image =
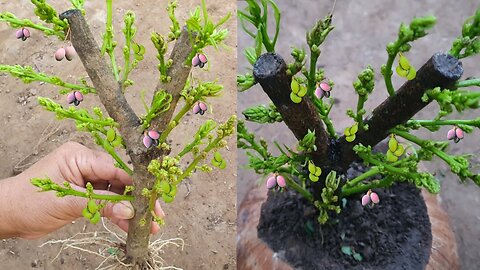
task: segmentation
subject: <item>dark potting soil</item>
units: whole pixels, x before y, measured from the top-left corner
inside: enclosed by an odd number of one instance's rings
[[[361,207],[361,195],[355,196],[349,199],[339,215],[332,222],[322,226],[317,222],[318,212],[311,204],[296,193],[290,191],[282,192],[269,192],[267,201],[262,205],[261,216],[258,227],[258,237],[266,242],[274,252],[295,269],[303,269],[307,270],[318,269],[424,269],[429,259],[432,240],[430,223],[425,204],[418,189],[408,183],[400,183],[388,189],[374,189],[381,201],[373,207]],[[362,262],[357,261],[351,256],[341,253],[342,246],[347,246],[362,256]]]

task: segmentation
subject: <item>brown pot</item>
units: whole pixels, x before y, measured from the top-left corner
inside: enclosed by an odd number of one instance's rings
[[[240,270],[262,270],[266,269],[285,270],[290,270],[293,268],[278,258],[268,245],[257,237],[257,227],[260,217],[261,205],[267,200],[267,189],[263,186],[253,187],[249,192],[239,206],[238,213],[237,242],[237,268]],[[439,203],[439,195],[433,195],[423,191],[422,192],[427,208],[432,230],[432,244],[430,258],[426,268],[428,270],[454,270],[459,268],[457,249],[454,235],[449,224],[448,216]]]

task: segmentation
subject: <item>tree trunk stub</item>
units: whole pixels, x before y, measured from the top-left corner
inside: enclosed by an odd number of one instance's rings
[[[389,97],[377,107],[373,111],[369,117],[364,121],[368,126],[369,130],[359,130],[357,134],[354,142],[350,143],[346,141],[344,136],[339,139],[340,147],[341,151],[340,160],[334,161],[340,163],[343,168],[347,168],[349,164],[357,158],[352,148],[355,145],[360,143],[366,146],[370,145],[373,147],[389,135],[388,131],[398,125],[403,124],[430,103],[422,101],[422,97],[427,90],[437,87],[448,88],[452,86],[463,75],[463,67],[461,62],[453,56],[443,53],[436,53],[418,70],[416,78],[406,82],[396,91],[395,95]]]
[[[279,54],[272,53],[269,53],[261,55],[253,67],[253,74],[257,82],[259,82],[265,92],[272,101],[281,115],[285,123],[299,141],[308,133],[308,130],[315,131],[316,137],[316,142],[317,150],[312,153],[312,158],[325,164],[328,150],[328,136],[318,113],[315,108],[315,106],[310,99],[304,97],[300,103],[296,104],[290,98],[292,77],[286,75],[286,64]]]
[[[427,90],[437,87],[447,88],[453,85],[463,74],[462,63],[453,56],[443,53],[436,53],[418,70],[416,78],[410,81],[406,81],[399,89],[394,96],[389,97],[372,112],[370,116],[366,118],[365,123],[369,126],[368,130],[357,131],[355,142],[347,143],[343,135],[337,142],[332,142],[325,130],[321,119],[314,105],[308,97],[304,97],[301,103],[297,104],[293,103],[290,98],[291,88],[291,77],[286,74],[286,64],[280,55],[273,53],[269,53],[261,55],[254,66],[253,72],[255,79],[262,87],[280,112],[285,123],[299,141],[303,138],[309,130],[315,130],[317,151],[311,154],[316,165],[341,171],[345,170],[351,162],[358,158],[353,151],[353,146],[359,143],[374,146],[388,136],[388,131],[396,126],[405,122],[430,103],[420,100]]]

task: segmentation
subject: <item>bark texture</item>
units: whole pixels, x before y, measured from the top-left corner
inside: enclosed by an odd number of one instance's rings
[[[422,97],[427,90],[437,87],[446,88],[450,88],[463,75],[463,67],[461,62],[453,56],[443,53],[436,53],[418,70],[416,78],[406,82],[396,91],[395,95],[389,97],[377,107],[373,111],[364,121],[369,126],[368,130],[359,131],[354,142],[350,143],[346,141],[344,136],[340,138],[338,148],[341,154],[337,156],[339,160],[333,160],[333,163],[340,164],[342,169],[346,169],[357,157],[352,148],[354,145],[359,144],[374,146],[389,135],[389,130],[400,124],[403,124],[430,103],[422,101]]]
[[[304,97],[300,103],[296,104],[290,98],[292,78],[286,74],[286,63],[280,55],[273,53],[268,53],[261,55],[253,67],[253,74],[256,81],[259,82],[265,92],[275,105],[282,116],[284,122],[293,133],[298,140],[302,140],[309,130],[315,131],[316,137],[316,142],[317,150],[311,155],[317,165],[327,163],[329,139],[319,115],[313,103],[308,97]]]

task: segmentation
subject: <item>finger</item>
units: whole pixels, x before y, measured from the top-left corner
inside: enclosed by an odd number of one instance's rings
[[[93,182],[98,181],[108,181],[113,185],[118,187],[132,184],[132,178],[123,170],[114,166],[113,158],[108,154],[104,152],[96,151],[90,149],[82,145],[75,143],[69,143],[64,145],[65,151],[63,151],[65,157],[68,161],[67,164],[75,179],[71,179],[72,181],[78,179],[83,179],[83,183],[89,181]]]
[[[160,225],[158,223],[154,222],[152,222],[151,230],[150,232],[151,234],[155,234],[159,232],[160,230]]]
[[[117,203],[107,203],[107,204],[102,210],[102,216],[109,218],[115,218],[127,220],[133,218],[134,214],[134,209],[132,205],[129,201],[121,201]]]
[[[157,216],[163,219],[165,218],[165,214],[163,210],[159,201],[160,200],[156,200],[155,207],[154,211]]]

